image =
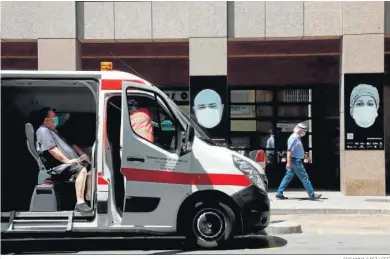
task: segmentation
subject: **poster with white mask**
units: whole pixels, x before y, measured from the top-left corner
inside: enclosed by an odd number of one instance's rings
[[[190,83],[190,95],[191,117],[211,138],[222,144],[225,142],[229,128],[227,117],[228,116],[227,111],[227,81],[226,76],[191,76]]]
[[[383,93],[384,73],[363,73],[361,74],[344,74],[344,100],[345,141],[345,150],[384,150],[384,138],[383,105]]]
[[[194,105],[193,107],[197,121],[201,126],[206,128],[211,129],[217,126],[221,121],[223,113],[224,105],[219,94],[215,91],[211,89],[204,89],[197,94],[194,99]]]

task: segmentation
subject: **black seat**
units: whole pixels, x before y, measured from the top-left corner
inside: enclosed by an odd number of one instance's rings
[[[39,169],[38,178],[38,184],[35,186],[30,203],[30,211],[57,211],[58,209],[57,195],[54,188],[54,184],[47,181],[50,177],[48,171],[45,167],[36,149],[35,144],[35,136],[34,129],[31,123],[26,123],[25,126],[26,141],[27,147],[30,153],[36,161],[38,165]]]
[[[30,211],[59,211],[69,209],[73,209],[75,202],[75,198],[74,183],[69,181],[64,181],[57,177],[53,176],[50,174],[53,169],[46,168],[36,148],[35,134],[34,129],[31,123],[26,123],[25,126],[26,139],[27,147],[30,153],[37,162],[39,169],[37,184],[34,189],[30,203]]]

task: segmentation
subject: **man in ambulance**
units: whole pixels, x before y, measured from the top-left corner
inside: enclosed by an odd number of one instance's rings
[[[49,107],[45,107],[36,113],[36,124],[38,128],[36,132],[37,151],[41,154],[41,158],[44,162],[47,168],[52,168],[53,172],[63,177],[75,182],[76,195],[77,201],[75,206],[75,210],[81,212],[87,212],[92,210],[87,203],[90,203],[92,196],[91,165],[89,162],[84,161],[90,159],[86,156],[83,160],[79,160],[79,156],[84,155],[80,148],[77,148],[79,155],[75,150],[76,145],[71,146],[64,138],[57,133],[58,119],[54,110]]]
[[[129,113],[130,117],[131,126],[135,133],[154,144],[153,114],[148,109],[144,107],[147,105],[143,105],[136,100],[131,98],[128,102]]]

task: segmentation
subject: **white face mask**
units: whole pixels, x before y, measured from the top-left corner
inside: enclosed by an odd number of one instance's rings
[[[367,128],[373,125],[377,116],[378,116],[377,112],[376,107],[369,107],[365,106],[367,107],[355,107],[353,110],[353,117],[357,125],[363,128]]]
[[[299,133],[300,129],[297,127],[294,128],[294,133],[298,134],[300,137],[304,137],[306,134],[305,130],[304,132],[303,130],[302,133]]]
[[[202,126],[206,128],[212,128],[218,125],[220,121],[221,118],[219,109],[205,108],[204,109],[198,110],[195,112],[198,123]]]

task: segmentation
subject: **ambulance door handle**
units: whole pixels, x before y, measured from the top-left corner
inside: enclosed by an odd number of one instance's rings
[[[127,159],[127,161],[131,162],[129,161],[140,162],[145,162],[145,159],[143,158],[132,157],[128,156]]]

